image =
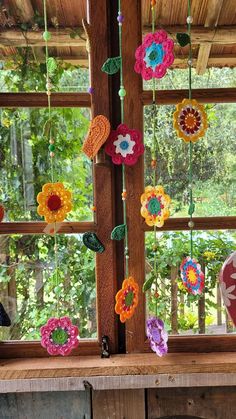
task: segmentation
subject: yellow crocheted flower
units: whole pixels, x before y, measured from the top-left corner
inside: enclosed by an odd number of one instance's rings
[[[196,100],[185,99],[176,106],[176,110],[173,115],[174,121],[174,128],[176,129],[178,136],[186,142],[196,142],[199,138],[204,136],[205,133],[208,126],[207,120],[207,116],[203,105],[199,104]]]
[[[170,216],[169,207],[171,200],[169,195],[165,194],[162,186],[159,185],[155,187],[149,186],[145,187],[145,192],[141,196],[141,203],[142,205],[141,210],[141,214],[145,219],[146,225],[152,226],[163,227],[164,221]]]
[[[55,183],[48,183],[44,185],[41,192],[37,195],[37,201],[39,204],[37,211],[40,216],[44,216],[46,222],[48,223],[61,222],[65,220],[67,213],[71,212],[72,206],[71,200],[72,196],[70,191],[65,189],[63,184],[59,182]]]
[[[124,280],[122,284],[122,289],[119,290],[116,295],[115,300],[116,298],[115,312],[120,315],[120,321],[123,323],[128,319],[132,317],[136,308],[138,304],[138,299],[139,287],[134,278],[130,277],[125,279]]]

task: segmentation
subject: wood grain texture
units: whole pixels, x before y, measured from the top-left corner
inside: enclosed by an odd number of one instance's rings
[[[106,391],[97,391],[93,392],[93,419],[145,419],[145,399],[144,390],[122,390],[118,391],[112,390]]]
[[[88,391],[84,392],[44,392],[40,393],[2,394],[0,396],[0,417],[3,419],[68,419],[91,419],[90,398]]]
[[[211,43],[205,43],[207,44],[202,44],[199,49],[196,67],[196,71],[198,75],[203,75],[207,69],[211,50]]]
[[[47,107],[47,97],[46,93],[0,93],[0,107],[9,107],[7,108],[16,107]],[[91,107],[91,96],[87,93],[52,93],[51,98],[51,107]]]
[[[194,230],[207,230],[230,229],[236,229],[236,217],[230,216],[232,217],[197,217],[193,219],[194,223]],[[170,218],[165,221],[165,225],[158,230],[162,231],[184,231],[189,230],[188,224],[189,220],[188,218]],[[150,231],[154,230],[146,225],[145,220],[142,224],[143,231]]]
[[[141,228],[140,211],[140,196],[143,192],[144,188],[144,182],[143,175],[144,165],[143,158],[140,157],[137,164],[131,167],[126,166],[127,194],[127,213],[129,241],[129,259],[130,275],[134,277],[140,288],[139,303],[134,315],[126,324],[126,350],[129,352],[140,351],[143,342],[145,338],[145,297],[141,290],[145,274],[144,249],[144,235]],[[130,128],[134,128],[143,132],[143,113],[142,104],[140,100],[142,89],[142,81],[140,76],[133,71],[135,61],[134,52],[141,41],[141,2],[137,0],[130,2],[122,0],[122,13],[126,18],[123,27],[123,52],[124,74],[124,84],[127,94],[124,101],[125,107],[125,122]]]
[[[4,222],[0,223],[0,234],[40,234],[45,234],[44,231],[47,225],[45,222],[39,222]],[[63,222],[57,233],[65,233],[69,234],[82,233],[89,231],[95,232],[97,229],[97,225],[92,222]]]
[[[223,387],[208,388],[204,387],[202,388],[166,389],[152,390],[148,390],[148,397],[147,401],[148,411],[148,419],[155,419],[167,417],[174,418],[179,418],[179,416],[183,418],[192,418],[192,417],[212,419],[234,419],[236,416],[236,387]]]
[[[217,88],[215,89],[192,89],[192,97],[202,103],[232,103],[236,101],[236,88]],[[176,104],[180,102],[185,98],[188,97],[188,90],[179,90],[170,90],[158,91],[156,103],[159,105]],[[143,105],[152,105],[152,91],[143,91],[142,96],[142,101]]]

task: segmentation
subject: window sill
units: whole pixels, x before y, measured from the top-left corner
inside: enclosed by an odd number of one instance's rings
[[[65,358],[21,359],[0,360],[0,393],[17,392],[56,391],[73,391],[84,390],[89,387],[95,390],[139,388],[184,387],[215,386],[230,386],[236,384],[236,353],[225,353],[191,354],[172,353],[163,358],[159,358],[154,354],[143,354],[113,355],[108,359],[102,359],[97,356],[71,357]]]

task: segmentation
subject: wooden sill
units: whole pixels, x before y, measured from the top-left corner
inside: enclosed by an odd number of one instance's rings
[[[102,359],[97,356],[35,359],[18,359],[0,360],[0,392],[20,392],[84,390],[88,387],[98,390],[129,388],[176,387],[217,386],[236,385],[236,353],[225,353],[189,354],[172,353],[162,358],[158,358],[155,354],[137,354],[113,355],[108,359]]]

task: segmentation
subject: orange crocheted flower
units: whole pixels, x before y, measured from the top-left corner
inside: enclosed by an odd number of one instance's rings
[[[125,278],[122,284],[122,289],[117,292],[115,299],[116,299],[115,312],[120,315],[120,320],[123,324],[127,319],[131,318],[137,305],[138,305],[138,297],[139,287],[137,283],[135,281],[133,277]]]
[[[146,186],[145,191],[141,196],[141,203],[142,205],[141,210],[141,214],[145,219],[146,225],[152,226],[163,227],[164,221],[168,218],[170,214],[169,207],[171,200],[169,195],[165,194],[162,186],[159,185],[155,187],[151,186]]]
[[[184,99],[181,103],[176,106],[176,110],[173,115],[174,121],[174,128],[176,129],[178,136],[186,142],[196,142],[199,138],[204,136],[205,133],[208,126],[207,120],[207,116],[203,105],[199,104],[196,100]]]
[[[44,216],[46,222],[49,223],[61,222],[65,220],[67,213],[71,212],[72,206],[71,200],[72,196],[70,191],[65,189],[63,184],[59,182],[55,183],[48,183],[44,185],[41,192],[37,195],[37,201],[39,204],[37,211],[40,216]]]

